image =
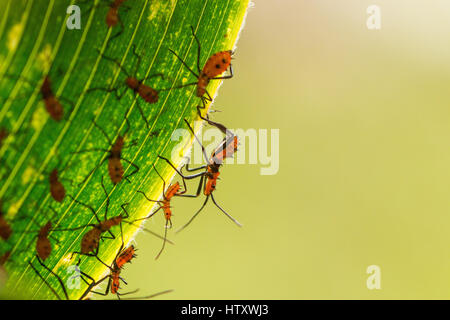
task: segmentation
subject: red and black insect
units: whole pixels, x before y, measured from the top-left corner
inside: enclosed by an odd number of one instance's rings
[[[114,217],[108,218],[108,212],[110,203],[110,199],[103,182],[103,176],[102,178],[101,185],[106,197],[105,215],[101,221],[95,209],[88,205],[70,196],[74,201],[90,210],[97,221],[97,223],[84,225],[82,226],[72,228],[56,229],[53,231],[74,231],[90,227],[91,229],[84,234],[81,240],[81,250],[73,252],[72,255],[76,254],[88,256],[92,257],[96,257],[99,261],[103,263],[98,257],[100,242],[100,240],[109,239],[115,239],[115,235],[110,230],[115,226],[121,225],[123,223],[132,224],[133,226],[134,221],[125,221],[129,215],[125,207],[128,204],[122,204],[121,207],[124,213]],[[147,229],[142,229],[145,231],[156,236],[161,239],[164,238]],[[110,234],[107,237],[106,233]]]
[[[124,149],[132,147],[137,145],[137,141],[133,141],[129,144],[125,144],[126,136],[130,127],[128,120],[126,118],[127,128],[123,135],[119,135],[114,142],[108,136],[103,128],[101,127],[93,120],[93,123],[104,136],[109,144],[109,149],[97,148],[89,149],[73,152],[73,154],[77,154],[89,152],[104,152],[108,154],[108,156],[103,158],[99,164],[94,167],[86,177],[79,185],[84,184],[88,178],[92,175],[95,170],[99,167],[108,159],[108,171],[111,182],[115,185],[122,181],[124,179],[130,182],[129,178],[133,175],[139,171],[139,167],[129,160],[122,156],[122,152]],[[134,167],[134,171],[124,177],[124,168],[121,161],[124,161]]]
[[[114,88],[105,88],[97,87],[88,89],[87,92],[89,92],[97,90],[101,90],[109,93],[114,92],[116,96],[117,100],[121,101],[120,100],[125,93],[127,92],[126,88],[127,88],[133,92],[135,99],[137,95],[138,96],[147,103],[152,104],[158,102],[159,98],[159,91],[148,85],[144,84],[145,81],[155,77],[160,77],[164,80],[164,76],[162,73],[158,73],[154,74],[142,79],[137,79],[137,74],[142,60],[141,56],[137,54],[135,45],[133,45],[132,50],[133,54],[137,57],[137,61],[135,69],[133,73],[129,73],[120,63],[119,61],[113,58],[105,56],[104,54],[101,54],[103,58],[116,64],[119,68],[126,76],[125,82]],[[140,113],[148,129],[150,126],[148,120],[140,104],[140,99],[136,99],[137,106]],[[121,87],[126,87],[120,94],[119,91]]]
[[[88,286],[88,287],[80,298],[80,300],[84,299],[88,294],[92,293],[104,296],[107,296],[111,291],[111,294],[115,294],[120,301],[122,296],[128,295],[134,293],[138,291],[138,289],[130,292],[124,293],[119,293],[120,285],[121,281],[127,285],[127,283],[121,276],[121,272],[123,268],[126,263],[131,263],[132,259],[136,258],[136,248],[132,245],[125,249],[123,249],[124,245],[123,236],[122,234],[122,242],[120,247],[111,265],[106,267],[110,268],[110,273],[98,281],[96,281],[90,276],[84,272],[80,271],[80,275],[83,280]],[[101,292],[93,291],[93,289],[100,284],[106,280],[108,280],[108,283],[105,292]],[[168,290],[145,297],[133,298],[134,299],[148,299],[156,296],[162,294],[167,293],[173,290]],[[88,278],[91,282],[90,285],[84,277]],[[81,262],[79,260],[78,264]],[[102,263],[106,265],[103,261]]]
[[[237,225],[242,226],[239,222],[218,205],[214,198],[213,193],[215,191],[217,182],[220,174],[219,170],[225,158],[230,157],[237,151],[238,139],[236,135],[230,135],[226,137],[218,147],[217,147],[209,158],[206,153],[204,146],[203,146],[186,119],[184,119],[189,129],[197,141],[201,146],[204,158],[207,164],[196,168],[189,168],[188,163],[186,166],[186,171],[193,171],[204,170],[202,172],[186,176],[179,170],[166,158],[159,156],[158,157],[167,162],[182,178],[185,185],[185,180],[194,179],[200,177],[200,179],[196,194],[190,195],[182,194],[178,196],[185,197],[198,197],[200,194],[203,186],[203,194],[207,197],[201,207],[188,222],[177,231],[178,232],[188,226],[201,211],[203,209],[210,198],[216,206],[218,208]]]
[[[201,70],[200,66],[201,46],[199,40],[194,31],[193,27],[191,26],[192,34],[197,44],[197,72],[193,71],[187,64],[176,52],[171,49],[169,49],[181,62],[190,72],[193,75],[197,78],[197,81],[181,85],[172,88],[170,89],[181,88],[191,86],[196,86],[196,96],[201,98],[202,106],[197,107],[199,113],[201,116],[200,108],[204,109],[206,107],[206,103],[212,101],[212,97],[207,90],[208,83],[212,80],[219,80],[228,79],[233,77],[233,71],[231,62],[233,53],[231,50],[221,51],[214,54],[208,59]],[[224,76],[219,76],[226,71],[229,70],[229,74]]]
[[[162,210],[166,221],[165,224],[165,231],[163,244],[161,249],[155,258],[155,260],[159,258],[165,247],[166,240],[167,236],[167,230],[172,227],[172,223],[171,219],[172,215],[171,204],[171,200],[174,196],[178,196],[183,194],[186,192],[186,188],[180,191],[181,187],[178,181],[172,184],[166,189],[165,181],[156,169],[157,168],[153,165],[154,169],[163,182],[163,200],[153,200],[147,197],[147,195],[142,191],[136,191],[139,193],[143,194],[148,201],[158,203],[159,207],[158,209],[146,217],[144,218],[138,219],[135,221],[149,219],[159,211]]]

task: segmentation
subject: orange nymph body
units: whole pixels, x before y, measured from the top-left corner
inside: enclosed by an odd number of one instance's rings
[[[226,71],[231,64],[231,58],[232,50],[227,50],[229,51],[224,51],[218,52],[213,55],[208,59],[203,68],[198,78],[196,95],[199,97],[203,97],[206,92],[206,88],[209,83],[211,79],[222,74],[222,73]]]

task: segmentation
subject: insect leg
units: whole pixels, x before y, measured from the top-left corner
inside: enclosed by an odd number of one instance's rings
[[[110,199],[107,191],[106,190],[104,183],[104,179],[102,175],[101,181],[101,185],[106,197],[106,202],[105,213],[104,220],[106,221],[108,219],[107,215],[109,208],[110,203]]]
[[[157,260],[163,251],[165,247],[167,236],[168,225],[168,221],[169,221],[171,220],[166,219],[165,230],[163,244],[161,249],[155,258],[155,260]]]
[[[136,169],[128,175],[123,178],[125,179],[130,183],[129,177],[130,177],[135,174],[139,171],[139,167],[130,161],[124,158],[121,159],[123,160],[134,167]]]
[[[202,172],[188,176],[186,176],[173,165],[167,158],[161,156],[157,156],[161,159],[165,161],[181,176],[183,180],[183,183],[186,187],[185,179],[188,180],[196,178],[204,175],[206,173]]]
[[[184,190],[176,195],[177,196],[183,197],[187,197],[194,198],[199,196],[201,192],[203,184],[205,180],[205,175],[202,175],[197,188],[196,194],[188,195],[190,194],[185,194],[186,190],[187,191],[186,185],[184,185]]]
[[[117,16],[120,27],[120,30],[113,36],[108,40],[108,46],[110,42],[111,41],[116,38],[120,36],[124,30],[124,25],[122,20],[121,19],[119,13]]]
[[[85,273],[81,271],[79,272],[93,281],[92,282],[80,298],[80,300],[81,300],[89,294],[93,288],[101,283],[108,278],[110,279],[110,276],[108,275],[104,277],[98,281],[97,282],[91,277]],[[105,293],[104,295],[106,295]]]
[[[80,186],[86,182],[89,177],[93,174],[95,170],[101,166],[108,158],[106,156],[99,164],[95,166],[83,180],[82,182],[77,185]],[[106,150],[104,150],[107,152],[110,152]]]
[[[141,218],[134,220],[134,222],[148,219],[156,214],[158,211],[162,209],[161,205],[157,210],[147,216],[143,218]],[[160,202],[158,201],[152,200],[147,198],[143,192],[140,191],[136,191],[142,193],[148,201],[155,202]]]
[[[242,224],[240,223],[234,218],[218,205],[214,198],[213,194],[211,194],[211,198],[214,204],[229,218],[237,225],[240,227],[242,227]]]
[[[210,79],[212,80],[218,80],[229,79],[233,77],[234,75],[232,65],[230,64],[229,70],[230,74],[225,76],[220,77],[216,77]]]
[[[120,63],[118,60],[107,56],[102,53],[97,49],[98,53],[105,59],[112,62],[117,65],[122,72],[128,77],[130,77],[130,76],[127,71]]]
[[[146,124],[147,129],[149,129],[150,128],[148,120],[144,114],[144,112],[140,103],[139,97],[137,97],[136,100],[137,106],[142,118]]]
[[[197,216],[200,213],[207,203],[209,198],[209,196],[207,196],[203,204],[199,210],[195,213],[187,223],[177,230],[176,229],[176,233],[180,232],[181,231],[187,227]]]
[[[108,142],[110,146],[114,144],[113,143],[112,141],[107,134],[103,128],[98,125],[99,124],[95,121],[95,117],[92,121],[94,125],[104,136]]]
[[[197,68],[199,75],[201,72],[200,65],[200,61],[201,47],[200,42],[194,31],[194,29],[192,25],[191,28],[192,34],[197,44]]]
[[[175,55],[178,59],[198,80],[199,76],[199,75],[192,70],[185,62],[181,57],[179,57],[177,53],[176,53],[171,49],[169,49],[170,52]]]
[[[199,139],[194,132],[194,131],[187,120],[185,118],[184,120],[191,132],[192,133],[199,144],[201,146],[205,161],[208,162],[208,160],[209,160],[204,147],[200,141]]]
[[[46,285],[58,299],[59,300],[61,300],[60,296],[57,293],[51,286],[47,281],[39,272],[33,265],[30,260],[28,263],[30,266],[39,277]]]
[[[96,212],[91,206],[84,203],[74,198],[73,196],[69,195],[69,196],[72,200],[78,204],[79,204],[89,209],[92,213],[98,222],[99,223],[101,223],[101,221],[98,216]]]
[[[135,69],[133,74],[136,75],[137,75],[137,73],[141,64],[142,60],[142,59],[141,55],[138,54],[136,50],[136,46],[134,43],[132,46],[132,53],[137,57],[137,61]]]
[[[41,265],[43,267],[56,277],[62,288],[64,292],[66,299],[69,300],[69,298],[65,287],[64,284],[59,276],[55,273],[48,267],[42,262],[38,255],[36,255],[36,257],[38,261]]]

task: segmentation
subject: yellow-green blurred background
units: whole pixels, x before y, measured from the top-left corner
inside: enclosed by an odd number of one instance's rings
[[[131,288],[140,287],[143,294],[173,288],[167,299],[245,299],[450,298],[450,216],[449,212],[450,174],[450,2],[446,0],[379,0],[375,1],[353,0],[340,1],[330,0],[257,0],[249,12],[238,44],[234,62],[235,78],[224,82],[214,106],[223,111],[212,116],[232,128],[280,129],[280,170],[276,176],[261,176],[259,165],[230,165],[223,169],[215,197],[224,208],[244,224],[243,228],[236,227],[210,203],[207,208],[189,228],[177,235],[169,234],[177,245],[169,246],[157,262],[153,260],[162,243],[142,233],[136,238],[140,258],[123,272]],[[173,204],[173,221],[176,227],[187,221],[204,199],[174,199]],[[377,264],[381,269],[381,290],[367,290],[366,267]],[[381,7],[381,30],[367,30],[367,7],[373,3]],[[163,227],[163,218],[159,217],[145,225],[156,230]]]

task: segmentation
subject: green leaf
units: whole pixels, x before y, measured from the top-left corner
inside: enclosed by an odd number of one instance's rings
[[[181,55],[188,65],[196,68],[197,48],[190,30],[191,24],[201,42],[201,64],[215,52],[234,48],[249,1],[175,0],[127,0],[119,13],[125,28],[119,36],[108,42],[121,27],[107,28],[105,21],[108,6],[92,6],[90,1],[80,1],[82,30],[70,30],[66,29],[67,7],[76,1],[50,0],[0,0],[0,98],[0,124],[11,133],[0,149],[2,182],[0,186],[0,197],[5,218],[11,223],[14,231],[9,240],[0,242],[0,254],[12,250],[11,258],[6,264],[8,279],[2,293],[4,297],[44,299],[56,299],[54,294],[28,265],[30,261],[62,299],[64,294],[56,278],[37,263],[35,246],[37,230],[52,218],[51,206],[57,213],[52,221],[54,228],[72,228],[97,222],[91,212],[68,197],[60,204],[52,199],[49,190],[48,174],[54,168],[68,166],[61,174],[68,195],[93,207],[100,217],[104,216],[106,201],[100,182],[103,176],[111,203],[108,212],[108,218],[122,214],[121,205],[127,202],[131,220],[144,217],[158,206],[147,201],[135,191],[142,190],[152,199],[159,199],[162,194],[162,182],[152,167],[153,163],[168,184],[176,173],[165,162],[157,159],[158,154],[170,158],[173,151],[180,156],[192,146],[192,137],[185,132],[182,142],[170,140],[172,133],[178,128],[186,129],[184,117],[191,123],[197,120],[196,107],[200,102],[195,95],[195,86],[160,92],[159,101],[153,105],[139,101],[151,127],[147,129],[138,109],[137,101],[129,88],[119,102],[114,93],[87,90],[93,87],[116,87],[124,82],[126,76],[114,63],[103,58],[98,52],[117,59],[130,74],[138,61],[131,48],[134,44],[143,61],[135,77],[142,78],[162,72],[166,79],[156,77],[144,82],[155,88],[167,88],[196,80],[168,49],[172,49]],[[130,120],[131,128],[127,136],[128,141],[137,140],[137,145],[123,150],[122,156],[138,166],[140,170],[130,178],[130,183],[123,181],[114,186],[110,181],[106,161],[80,186],[91,170],[107,156],[106,152],[72,153],[89,148],[109,149],[109,143],[93,123],[94,118],[113,141],[127,130],[126,117]],[[50,239],[53,249],[45,264],[66,283],[73,274],[68,271],[68,267],[77,263],[78,255],[71,259],[71,253],[80,250],[81,238],[89,228],[76,231],[52,231]],[[50,77],[55,95],[61,97],[65,113],[63,120],[57,122],[47,115],[39,90],[45,74]],[[112,262],[121,244],[119,226],[111,229],[117,239],[101,241],[99,257],[108,264]],[[94,258],[82,257],[81,270],[97,280],[110,271]],[[137,227],[123,224],[123,236],[126,244],[136,235]],[[81,288],[67,290],[71,299],[78,299],[87,287],[82,281]],[[214,95],[220,83],[213,80],[208,87],[209,94]],[[125,164],[125,176],[133,171],[133,166]],[[181,165],[181,157],[174,164]],[[102,0],[94,3],[108,3]]]

